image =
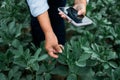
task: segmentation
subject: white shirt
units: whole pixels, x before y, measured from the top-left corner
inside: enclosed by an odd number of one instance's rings
[[[41,14],[48,10],[49,8],[47,1],[48,0],[27,0],[28,5],[30,9],[31,14],[35,17],[36,17]]]
[[[49,8],[47,1],[48,0],[27,0],[28,5],[30,9],[31,14],[35,17],[36,17],[41,14],[48,10]],[[88,2],[89,0],[86,1]]]

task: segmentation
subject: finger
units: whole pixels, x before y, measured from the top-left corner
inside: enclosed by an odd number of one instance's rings
[[[62,50],[59,45],[55,45],[54,48],[58,53],[62,53]]]
[[[67,16],[62,13],[62,12],[60,13],[59,13],[63,19],[67,21],[69,23],[72,21],[70,20],[66,17]]]
[[[66,15],[62,12],[59,12],[59,15]]]
[[[63,50],[64,50],[64,46],[60,44],[59,47]]]
[[[74,5],[73,8],[74,8],[78,11],[78,15],[83,15],[84,16],[86,12],[86,9],[84,5],[82,4],[78,5]]]
[[[80,11],[78,11],[78,18],[84,18],[85,14],[84,12]]]
[[[53,52],[54,54],[58,53],[54,48]]]
[[[61,15],[62,18],[65,19],[66,19],[66,16],[65,15]]]
[[[69,20],[63,12],[59,12],[59,15],[65,20],[69,23],[73,20]]]
[[[59,13],[60,15],[63,14],[64,14],[61,10]]]
[[[83,15],[83,11],[81,10],[79,10],[78,13],[78,15]]]
[[[58,55],[56,53],[55,55],[53,51],[49,51],[48,53],[51,57],[56,58],[58,58]]]
[[[66,17],[64,13],[62,12],[60,12],[59,15],[63,18],[65,19]]]

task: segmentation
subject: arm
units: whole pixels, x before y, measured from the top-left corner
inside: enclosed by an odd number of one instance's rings
[[[43,31],[45,35],[45,47],[49,55],[54,58],[58,58],[58,55],[53,53],[61,53],[62,51],[58,43],[58,42],[57,38],[52,29],[48,15],[48,12],[47,11],[37,17]]]
[[[51,57],[58,58],[58,55],[54,54],[55,53],[62,52],[62,51],[59,44],[58,45],[58,41],[55,34],[54,33],[51,26],[47,10],[48,10],[49,7],[47,3],[47,0],[27,0],[27,2],[29,6],[31,13],[35,18],[36,16],[38,20],[45,35],[45,47],[48,53]]]

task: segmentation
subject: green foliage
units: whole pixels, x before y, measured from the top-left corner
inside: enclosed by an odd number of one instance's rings
[[[5,23],[10,21],[13,20],[14,20],[18,23],[25,23],[26,21],[26,24],[29,20],[29,11],[26,9],[28,8],[25,2],[25,0],[16,0],[18,1],[14,0],[3,0],[1,1],[0,16],[0,22],[5,22]],[[23,14],[24,13],[26,14]]]
[[[54,74],[55,75],[59,75],[65,77],[66,80],[116,80],[120,80],[120,47],[120,30],[119,25],[120,27],[119,19],[120,21],[120,15],[119,13],[120,9],[119,4],[120,6],[120,1],[116,0],[112,1],[113,0],[90,0],[89,4],[87,6],[87,13],[86,15],[92,19],[94,23],[92,25],[80,27],[74,27],[74,26],[70,24],[66,24],[67,28],[67,36],[70,36],[66,43],[62,54],[59,54],[59,58],[57,59],[50,58],[46,53],[45,49],[44,48],[44,43],[42,43],[40,47],[36,48],[34,44],[31,41],[31,37],[29,25],[29,20],[30,20],[28,7],[27,6],[24,0],[0,0],[0,80],[51,80]],[[68,4],[66,5],[73,5],[73,0],[68,0]],[[68,33],[73,33],[70,35],[68,35]]]

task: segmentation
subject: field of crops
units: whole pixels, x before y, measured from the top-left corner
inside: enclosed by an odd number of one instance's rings
[[[26,4],[25,0],[0,0],[0,80],[120,80],[120,21],[120,0],[90,0],[87,6],[87,11],[86,16],[90,17],[93,21],[93,23],[94,24],[83,27],[76,27],[66,22],[66,35],[67,41],[64,47],[64,49],[63,53],[58,56],[61,56],[57,59],[54,59],[48,56],[48,55],[44,48],[44,42],[42,42],[40,47],[38,48],[31,42],[32,40],[30,32],[30,15],[29,10]],[[67,6],[71,6],[73,4],[73,0],[68,0],[67,5]]]

